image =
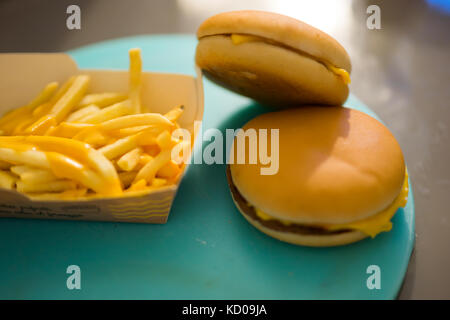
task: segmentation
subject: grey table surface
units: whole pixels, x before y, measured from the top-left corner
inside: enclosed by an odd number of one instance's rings
[[[351,92],[372,108],[385,122],[397,138],[404,152],[415,193],[416,207],[416,244],[399,299],[450,299],[450,243],[448,199],[450,195],[450,153],[449,149],[450,101],[450,64],[450,12],[443,10],[442,6],[449,8],[448,0],[382,0],[317,0],[313,1],[289,0],[136,0],[130,1],[108,0],[0,0],[0,52],[46,52],[65,51],[80,46],[104,40],[141,34],[170,33],[194,33],[201,21],[218,12],[242,9],[255,9],[272,11],[287,14],[309,23],[334,36],[348,50],[353,64]],[[81,30],[68,30],[66,26],[66,8],[72,4],[78,4],[81,10]],[[369,30],[366,21],[370,14],[366,12],[368,5],[377,4],[381,10],[381,29]]]

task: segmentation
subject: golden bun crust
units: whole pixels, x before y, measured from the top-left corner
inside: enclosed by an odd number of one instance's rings
[[[349,74],[351,71],[351,64],[350,59],[345,49],[333,38],[327,34],[303,22],[284,15],[269,12],[248,10],[221,13],[211,17],[204,21],[197,30],[197,37],[200,39],[207,36],[216,35],[237,33],[257,36],[269,39],[280,43],[313,56],[318,59],[328,61],[337,67],[345,69]]]
[[[340,77],[329,70],[321,63],[311,58],[286,48],[262,42],[250,42],[237,45],[233,44],[230,37],[219,35],[201,39],[197,45],[196,56],[196,63],[203,71],[206,77],[222,86],[266,104],[281,107],[288,107],[300,104],[315,104],[340,105],[347,99],[349,91],[347,86]]]
[[[272,217],[296,223],[314,225],[347,223],[361,220],[376,214],[388,207],[400,193],[405,175],[405,166],[402,152],[397,141],[387,128],[377,120],[359,111],[342,107],[307,107],[263,114],[249,121],[242,129],[268,129],[268,137],[271,129],[279,129],[279,169],[275,175],[260,175],[260,169],[270,165],[256,164],[230,164],[230,172],[233,183],[247,201]],[[248,154],[248,143],[246,143],[246,154]]]

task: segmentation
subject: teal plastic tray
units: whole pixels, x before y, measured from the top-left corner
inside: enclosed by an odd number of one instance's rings
[[[405,274],[414,242],[414,202],[411,188],[407,206],[395,215],[391,232],[347,246],[332,248],[312,248],[290,245],[268,237],[248,224],[235,208],[228,189],[224,165],[190,165],[177,195],[167,224],[160,225],[96,222],[11,219],[0,219],[0,299],[392,299],[396,297]],[[194,75],[194,56],[196,41],[192,35],[162,35],[133,37],[104,42],[81,48],[70,52],[81,68],[128,69],[128,50],[133,47],[141,47],[145,70]],[[203,129],[218,128],[223,132],[228,128],[238,128],[258,114],[269,111],[248,99],[229,92],[205,80],[205,108]],[[66,270],[69,265],[78,265],[81,270],[81,290],[68,290],[66,284],[67,277]],[[381,289],[369,290],[366,283],[369,276],[366,272],[369,265],[379,265],[381,273]],[[345,106],[360,110],[377,117],[372,111],[351,95]],[[194,152],[202,152],[199,143]]]

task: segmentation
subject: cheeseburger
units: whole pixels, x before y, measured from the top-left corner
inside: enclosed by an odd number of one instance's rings
[[[218,14],[204,21],[197,31],[198,43],[196,53],[196,63],[210,80],[231,90],[266,104],[282,107],[295,106],[301,104],[315,104],[340,105],[348,98],[351,67],[350,59],[346,51],[335,39],[323,32],[307,24],[287,16],[268,12],[256,11],[235,11]]]
[[[408,194],[408,179],[403,156],[399,145],[389,130],[380,122],[364,113],[348,108],[327,106],[329,107],[306,107],[263,114],[251,120],[243,127],[244,131],[252,128],[258,133],[260,129],[267,129],[268,134],[273,129],[279,129],[279,163],[278,172],[272,175],[262,175],[260,169],[265,166],[258,161],[253,164],[238,164],[231,158],[227,169],[227,174],[233,199],[243,216],[256,228],[270,236],[289,243],[310,246],[334,246],[347,244],[391,230],[392,226],[391,219],[400,207],[405,207]],[[233,147],[235,155],[238,152],[235,139]],[[249,144],[245,143],[245,153],[249,153]]]

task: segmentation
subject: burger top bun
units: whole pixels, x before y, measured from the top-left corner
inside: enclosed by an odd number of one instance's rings
[[[395,138],[385,126],[375,119],[359,111],[342,107],[307,107],[263,114],[249,121],[242,129],[267,129],[269,154],[275,150],[270,150],[270,129],[279,129],[279,161],[278,172],[273,175],[262,175],[260,169],[269,166],[259,162],[259,156],[256,164],[249,164],[248,158],[245,164],[230,164],[230,172],[233,184],[248,203],[275,218],[301,224],[334,224],[354,222],[374,215],[388,207],[400,193],[405,176],[405,165],[401,149]],[[245,146],[247,156],[249,151],[248,140]],[[235,157],[239,150],[235,149]],[[233,149],[237,144],[235,139]]]
[[[269,12],[249,10],[220,13],[209,18],[202,23],[198,29],[197,34],[198,39],[208,36],[230,34],[243,34],[259,36],[308,54],[320,60],[328,61],[337,67],[345,69],[349,74],[351,71],[351,64],[350,59],[345,49],[333,38],[320,30],[315,28],[308,24],[293,18],[283,15]]]
[[[351,70],[350,58],[345,50],[335,39],[310,25],[289,17],[273,13],[257,11],[235,11],[216,15],[206,20],[199,28],[197,34],[199,41],[196,53],[196,62],[209,79],[226,88],[264,103],[278,107],[289,107],[307,104],[341,105],[348,96],[348,84],[331,68],[341,68],[349,74]],[[231,39],[234,35],[255,37],[237,44]]]

